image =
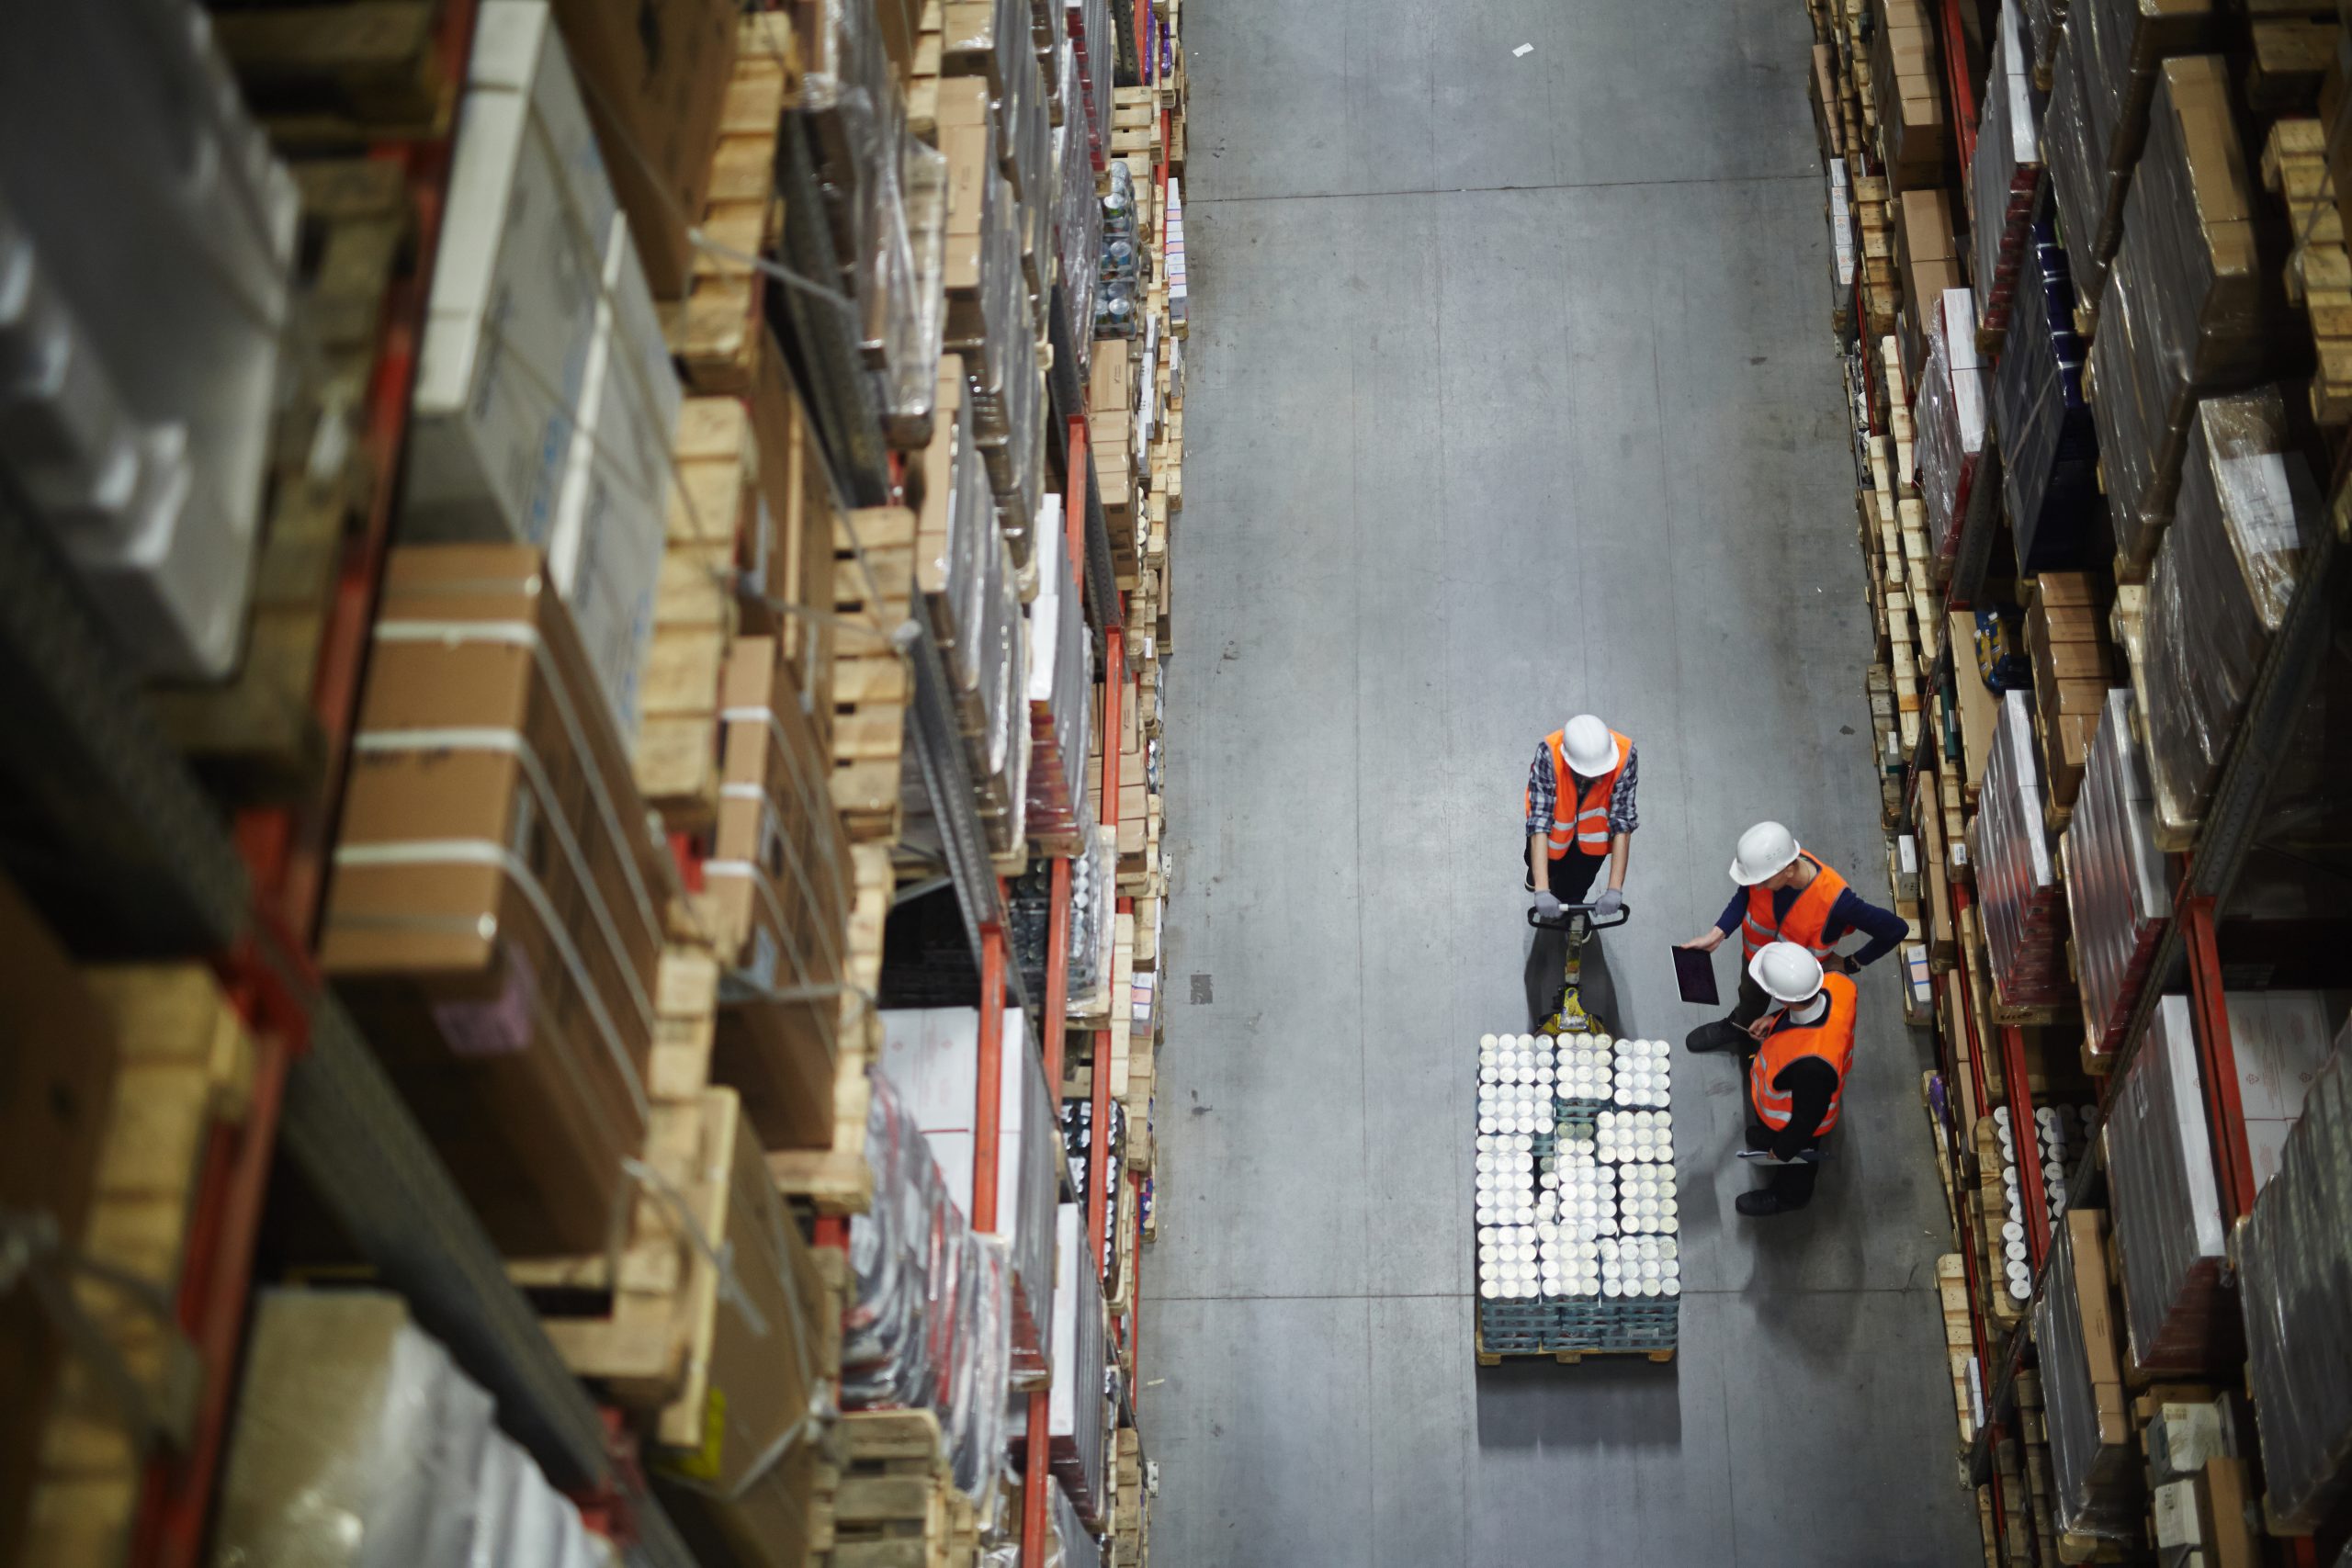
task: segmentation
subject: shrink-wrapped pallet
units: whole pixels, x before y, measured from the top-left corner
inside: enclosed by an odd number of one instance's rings
[[[1995,412],[2002,459],[2004,492],[2020,568],[2028,573],[2084,564],[2098,501],[2097,437],[2082,389],[2083,344],[2074,327],[2068,256],[2047,220],[2036,221],[2021,254],[2011,322],[1993,375]]]
[[[2029,694],[2013,690],[2002,694],[1975,824],[1976,878],[1989,964],[2000,1002],[2012,1009],[2052,1005],[2064,998],[2067,981],[2060,944],[2065,897],[2045,825],[2043,795]]]
[[[2218,55],[2165,60],[2159,73],[2144,152],[2125,204],[2122,232],[2091,351],[2095,416],[2119,558],[2132,577],[2145,566],[2173,510],[2199,396],[2247,384],[2262,367],[2263,286],[2252,224],[2247,171],[2232,118],[2224,64]]]
[[[2226,1258],[2226,1237],[2188,1000],[2182,996],[2163,997],[2117,1093],[2103,1134],[2132,1360],[2140,1371],[2200,1371],[2214,1350],[2216,1294]]]
[[[2172,850],[2188,848],[2270,639],[2282,625],[2299,579],[2305,545],[2324,524],[2317,490],[2302,457],[2290,447],[2282,397],[2276,388],[2203,400],[2195,414],[2176,513],[2156,551],[2147,586],[2142,666],[2158,842]]]
[[[2352,1378],[2346,1370],[2346,1347],[2352,1347],[2352,1231],[2345,1218],[2352,1199],[2352,1088],[2339,1035],[2335,1051],[2305,1096],[2301,1118],[2284,1143],[2278,1174],[2263,1190],[2236,1237],[2241,1294],[2248,1343],[2248,1372],[2267,1489],[2265,1508],[2275,1529],[2305,1533],[2320,1525],[2345,1496],[2352,1457]]]
[[[1989,319],[2005,321],[2014,299],[2015,284],[2035,199],[2041,185],[2043,154],[2031,98],[2031,76],[2023,15],[2018,0],[2004,0],[1996,24],[1968,183],[1974,282]]]
[[[1915,404],[1915,467],[1917,481],[1928,513],[1930,541],[1942,559],[1953,559],[1983,459],[1985,442],[1987,377],[1975,345],[1973,295],[1966,288],[1945,289],[1930,312],[1928,353]]]
[[[2172,908],[2170,874],[2154,838],[2154,795],[2142,747],[2135,732],[2129,689],[2110,689],[2099,715],[2065,840],[2064,870],[2076,971],[2086,1022],[2086,1050],[2096,1057],[2120,1049],[2123,1032]]]
[[[1027,783],[1027,832],[1035,844],[1050,853],[1070,853],[1088,843],[1093,817],[1083,786],[1091,718],[1091,644],[1084,621],[1082,594],[1058,533],[1046,528],[1046,513],[1059,518],[1059,497],[1049,497],[1040,514],[1039,531],[1054,543],[1039,556],[1038,593],[1027,607],[1029,657],[1023,695],[1033,747]]]
[[[2098,1540],[2138,1541],[2144,1529],[2146,1504],[2124,1403],[2101,1239],[2101,1213],[2095,1210],[2072,1210],[2052,1224],[2043,1291],[2031,1314],[2033,1339],[2038,1351],[2052,1468],[2052,1524],[2064,1535]]]
[[[1098,1272],[1089,1262],[1084,1203],[1060,1204],[1057,1222],[1057,1280],[1054,1308],[1053,1371],[1048,1404],[1050,1464],[1081,1518],[1100,1523],[1102,1519],[1111,1426],[1105,1383],[1108,1368],[1108,1323]]]

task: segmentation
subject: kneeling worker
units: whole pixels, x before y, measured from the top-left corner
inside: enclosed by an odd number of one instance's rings
[[[1806,948],[1785,941],[1766,944],[1748,965],[1748,973],[1781,1009],[1759,1020],[1758,1043],[1748,1066],[1749,1147],[1763,1149],[1782,1164],[1770,1168],[1766,1185],[1736,1198],[1736,1212],[1748,1217],[1762,1217],[1800,1209],[1812,1199],[1817,1168],[1801,1157],[1816,1148],[1838,1121],[1843,1085],[1851,1063],[1855,1044],[1857,990],[1853,981],[1843,974],[1827,973]]]
[[[1741,834],[1729,874],[1737,886],[1714,926],[1682,947],[1713,953],[1736,926],[1741,931],[1744,967],[1735,1008],[1728,1018],[1698,1027],[1686,1039],[1691,1052],[1749,1050],[1752,1027],[1767,1010],[1767,995],[1753,976],[1753,962],[1764,946],[1780,940],[1804,947],[1827,969],[1853,975],[1898,945],[1908,933],[1907,923],[1894,912],[1871,903],[1851,889],[1843,877],[1801,848],[1785,826],[1766,820]],[[1835,953],[1836,944],[1855,931],[1870,939],[1850,956]]]
[[[1548,919],[1556,917],[1561,904],[1583,904],[1604,858],[1610,865],[1610,876],[1600,897],[1591,900],[1598,916],[1606,919],[1621,907],[1632,834],[1638,827],[1636,759],[1633,743],[1591,715],[1578,715],[1544,739],[1534,757],[1524,798],[1527,880],[1538,913]]]

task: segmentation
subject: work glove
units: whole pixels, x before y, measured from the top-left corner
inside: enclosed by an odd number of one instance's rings
[[[1535,892],[1533,896],[1533,908],[1539,918],[1547,920],[1557,919],[1561,912],[1561,906],[1558,898],[1546,888]]]
[[[1623,899],[1621,889],[1611,888],[1603,891],[1593,906],[1596,919],[1606,919],[1614,916],[1623,907]]]

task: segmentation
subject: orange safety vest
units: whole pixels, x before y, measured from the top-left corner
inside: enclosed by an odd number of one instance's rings
[[[1850,1066],[1855,1045],[1858,990],[1850,978],[1840,974],[1825,975],[1822,987],[1830,1003],[1823,1020],[1812,1025],[1781,1025],[1765,1038],[1752,1060],[1749,1088],[1752,1105],[1759,1121],[1777,1131],[1789,1125],[1792,1106],[1792,1095],[1773,1087],[1781,1071],[1798,1059],[1814,1055],[1830,1064],[1839,1080],[1817,1133],[1827,1134],[1838,1121],[1844,1079]]]
[[[1632,742],[1620,733],[1610,731],[1618,750],[1617,766],[1593,781],[1579,797],[1573,786],[1574,777],[1564,751],[1564,730],[1552,732],[1545,739],[1554,761],[1555,790],[1553,820],[1548,836],[1547,855],[1552,861],[1565,858],[1573,841],[1588,855],[1606,854],[1610,845],[1609,809],[1616,781],[1632,751]],[[1523,791],[1522,813],[1526,808],[1528,793]]]
[[[1835,944],[1824,939],[1824,930],[1838,897],[1849,886],[1841,875],[1807,852],[1800,852],[1801,858],[1815,867],[1815,878],[1793,898],[1784,919],[1776,925],[1773,915],[1774,894],[1760,885],[1750,886],[1742,933],[1744,960],[1751,960],[1761,947],[1779,940],[1804,946],[1818,959],[1826,958]]]

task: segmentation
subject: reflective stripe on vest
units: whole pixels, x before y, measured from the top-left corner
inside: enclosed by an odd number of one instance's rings
[[[1760,885],[1750,886],[1742,931],[1744,960],[1751,960],[1761,947],[1778,940],[1804,945],[1818,959],[1826,958],[1835,943],[1824,937],[1825,929],[1839,895],[1848,887],[1844,878],[1806,852],[1800,857],[1815,867],[1815,878],[1792,899],[1786,916],[1775,925],[1772,911],[1774,894]]]
[[[1850,977],[1832,973],[1824,976],[1823,990],[1829,999],[1828,1011],[1819,1022],[1810,1025],[1782,1025],[1766,1037],[1751,1063],[1749,1088],[1751,1101],[1758,1119],[1775,1132],[1790,1124],[1793,1096],[1773,1086],[1780,1074],[1793,1062],[1809,1055],[1828,1062],[1838,1076],[1838,1085],[1816,1133],[1826,1134],[1838,1121],[1844,1079],[1850,1066],[1855,1043],[1858,993]]]
[[[1600,855],[1608,852],[1610,840],[1609,812],[1616,781],[1632,751],[1632,742],[1621,734],[1611,731],[1618,754],[1617,766],[1592,782],[1579,797],[1574,787],[1574,775],[1565,754],[1564,731],[1555,731],[1545,738],[1554,761],[1555,791],[1553,819],[1547,838],[1547,856],[1554,861],[1565,858],[1572,842],[1589,855]]]

